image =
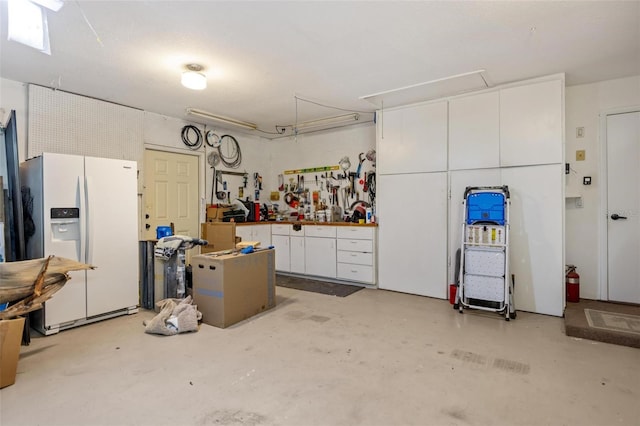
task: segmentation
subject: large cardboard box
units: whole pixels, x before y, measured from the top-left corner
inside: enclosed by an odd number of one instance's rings
[[[15,383],[17,368],[19,357],[25,318],[19,318],[11,320],[0,320],[0,389]]]
[[[253,316],[275,306],[275,249],[265,249],[248,254],[217,255],[212,253],[192,257],[193,279],[193,299],[202,315],[202,321],[207,324],[224,328]]]
[[[201,253],[206,253],[231,249],[234,249],[236,243],[235,228],[236,224],[232,222],[217,222],[213,223],[205,223],[201,224],[201,230],[202,238],[208,241],[208,245],[201,247]]]

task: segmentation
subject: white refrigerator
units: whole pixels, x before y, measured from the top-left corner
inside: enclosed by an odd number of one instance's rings
[[[27,257],[31,259],[54,255],[69,258],[96,266],[95,270],[70,272],[71,279],[39,310],[32,315],[32,327],[46,335],[53,334],[65,329],[112,317],[138,312],[139,303],[138,276],[137,163],[133,161],[109,159],[62,154],[45,153],[40,156],[26,161],[20,167],[22,185],[29,188],[33,199],[33,219],[36,233],[27,240]]]

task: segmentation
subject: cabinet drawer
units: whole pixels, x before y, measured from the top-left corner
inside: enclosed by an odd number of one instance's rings
[[[305,230],[305,236],[311,237],[315,237],[336,238],[336,227],[330,226],[318,226],[310,225],[308,226],[304,226]]]
[[[370,253],[373,252],[373,242],[370,240],[346,239],[337,239],[337,249],[340,251],[347,251],[366,252]]]
[[[272,224],[271,229],[272,234],[279,235],[289,235],[289,229],[292,225],[284,224]]]
[[[373,283],[373,267],[371,266],[349,264],[341,263],[337,263],[337,278],[342,279],[353,281],[357,281],[369,283]]]
[[[337,260],[339,263],[343,263],[363,265],[373,265],[373,253],[367,253],[351,251],[337,251]]]
[[[367,239],[372,240],[374,236],[374,227],[368,227],[346,226],[339,226],[337,230],[337,238],[358,239]]]

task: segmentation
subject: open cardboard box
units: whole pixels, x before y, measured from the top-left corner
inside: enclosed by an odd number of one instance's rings
[[[16,319],[6,320],[0,320],[0,389],[9,386],[15,383],[18,362],[19,358],[25,318],[21,317]]]
[[[234,254],[210,253],[192,257],[193,279],[193,297],[199,311],[203,313],[202,321],[206,324],[224,328],[275,307],[275,249],[264,249],[248,254]]]

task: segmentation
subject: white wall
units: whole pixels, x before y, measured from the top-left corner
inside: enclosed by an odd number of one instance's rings
[[[601,179],[599,175],[601,150],[599,114],[615,108],[640,106],[640,76],[606,81],[598,83],[566,87],[565,94],[566,159],[571,165],[571,172],[566,178],[566,193],[571,194],[582,194],[583,208],[576,207],[575,199],[566,200],[565,249],[566,263],[576,265],[581,278],[580,297],[591,299],[598,299],[600,294],[599,284],[598,231],[598,216],[600,209],[600,185]],[[586,161],[575,161],[575,150],[586,150]],[[581,184],[583,176],[592,176],[592,183],[589,187]],[[584,138],[576,138],[576,127],[584,127]]]
[[[350,173],[357,170],[359,153],[365,153],[371,149],[375,149],[375,125],[371,123],[362,124],[344,127],[329,131],[304,134],[293,137],[272,140],[265,142],[265,154],[270,155],[271,163],[270,169],[271,173],[266,195],[268,197],[270,191],[278,191],[278,175],[288,170],[337,165],[341,158],[345,156],[349,157],[351,164]],[[306,187],[312,191],[316,190],[315,181],[316,173],[319,177],[323,172],[305,174]],[[366,159],[362,167],[361,174],[373,170],[372,163]],[[283,199],[284,193],[280,192],[280,200],[274,202],[279,204],[280,211],[287,206]],[[296,175],[284,175],[284,183],[289,183],[288,178],[292,176],[295,180]],[[362,194],[360,189],[360,198],[368,202],[368,196]],[[327,198],[327,192],[323,190],[322,197]],[[333,172],[337,174],[342,170]]]

